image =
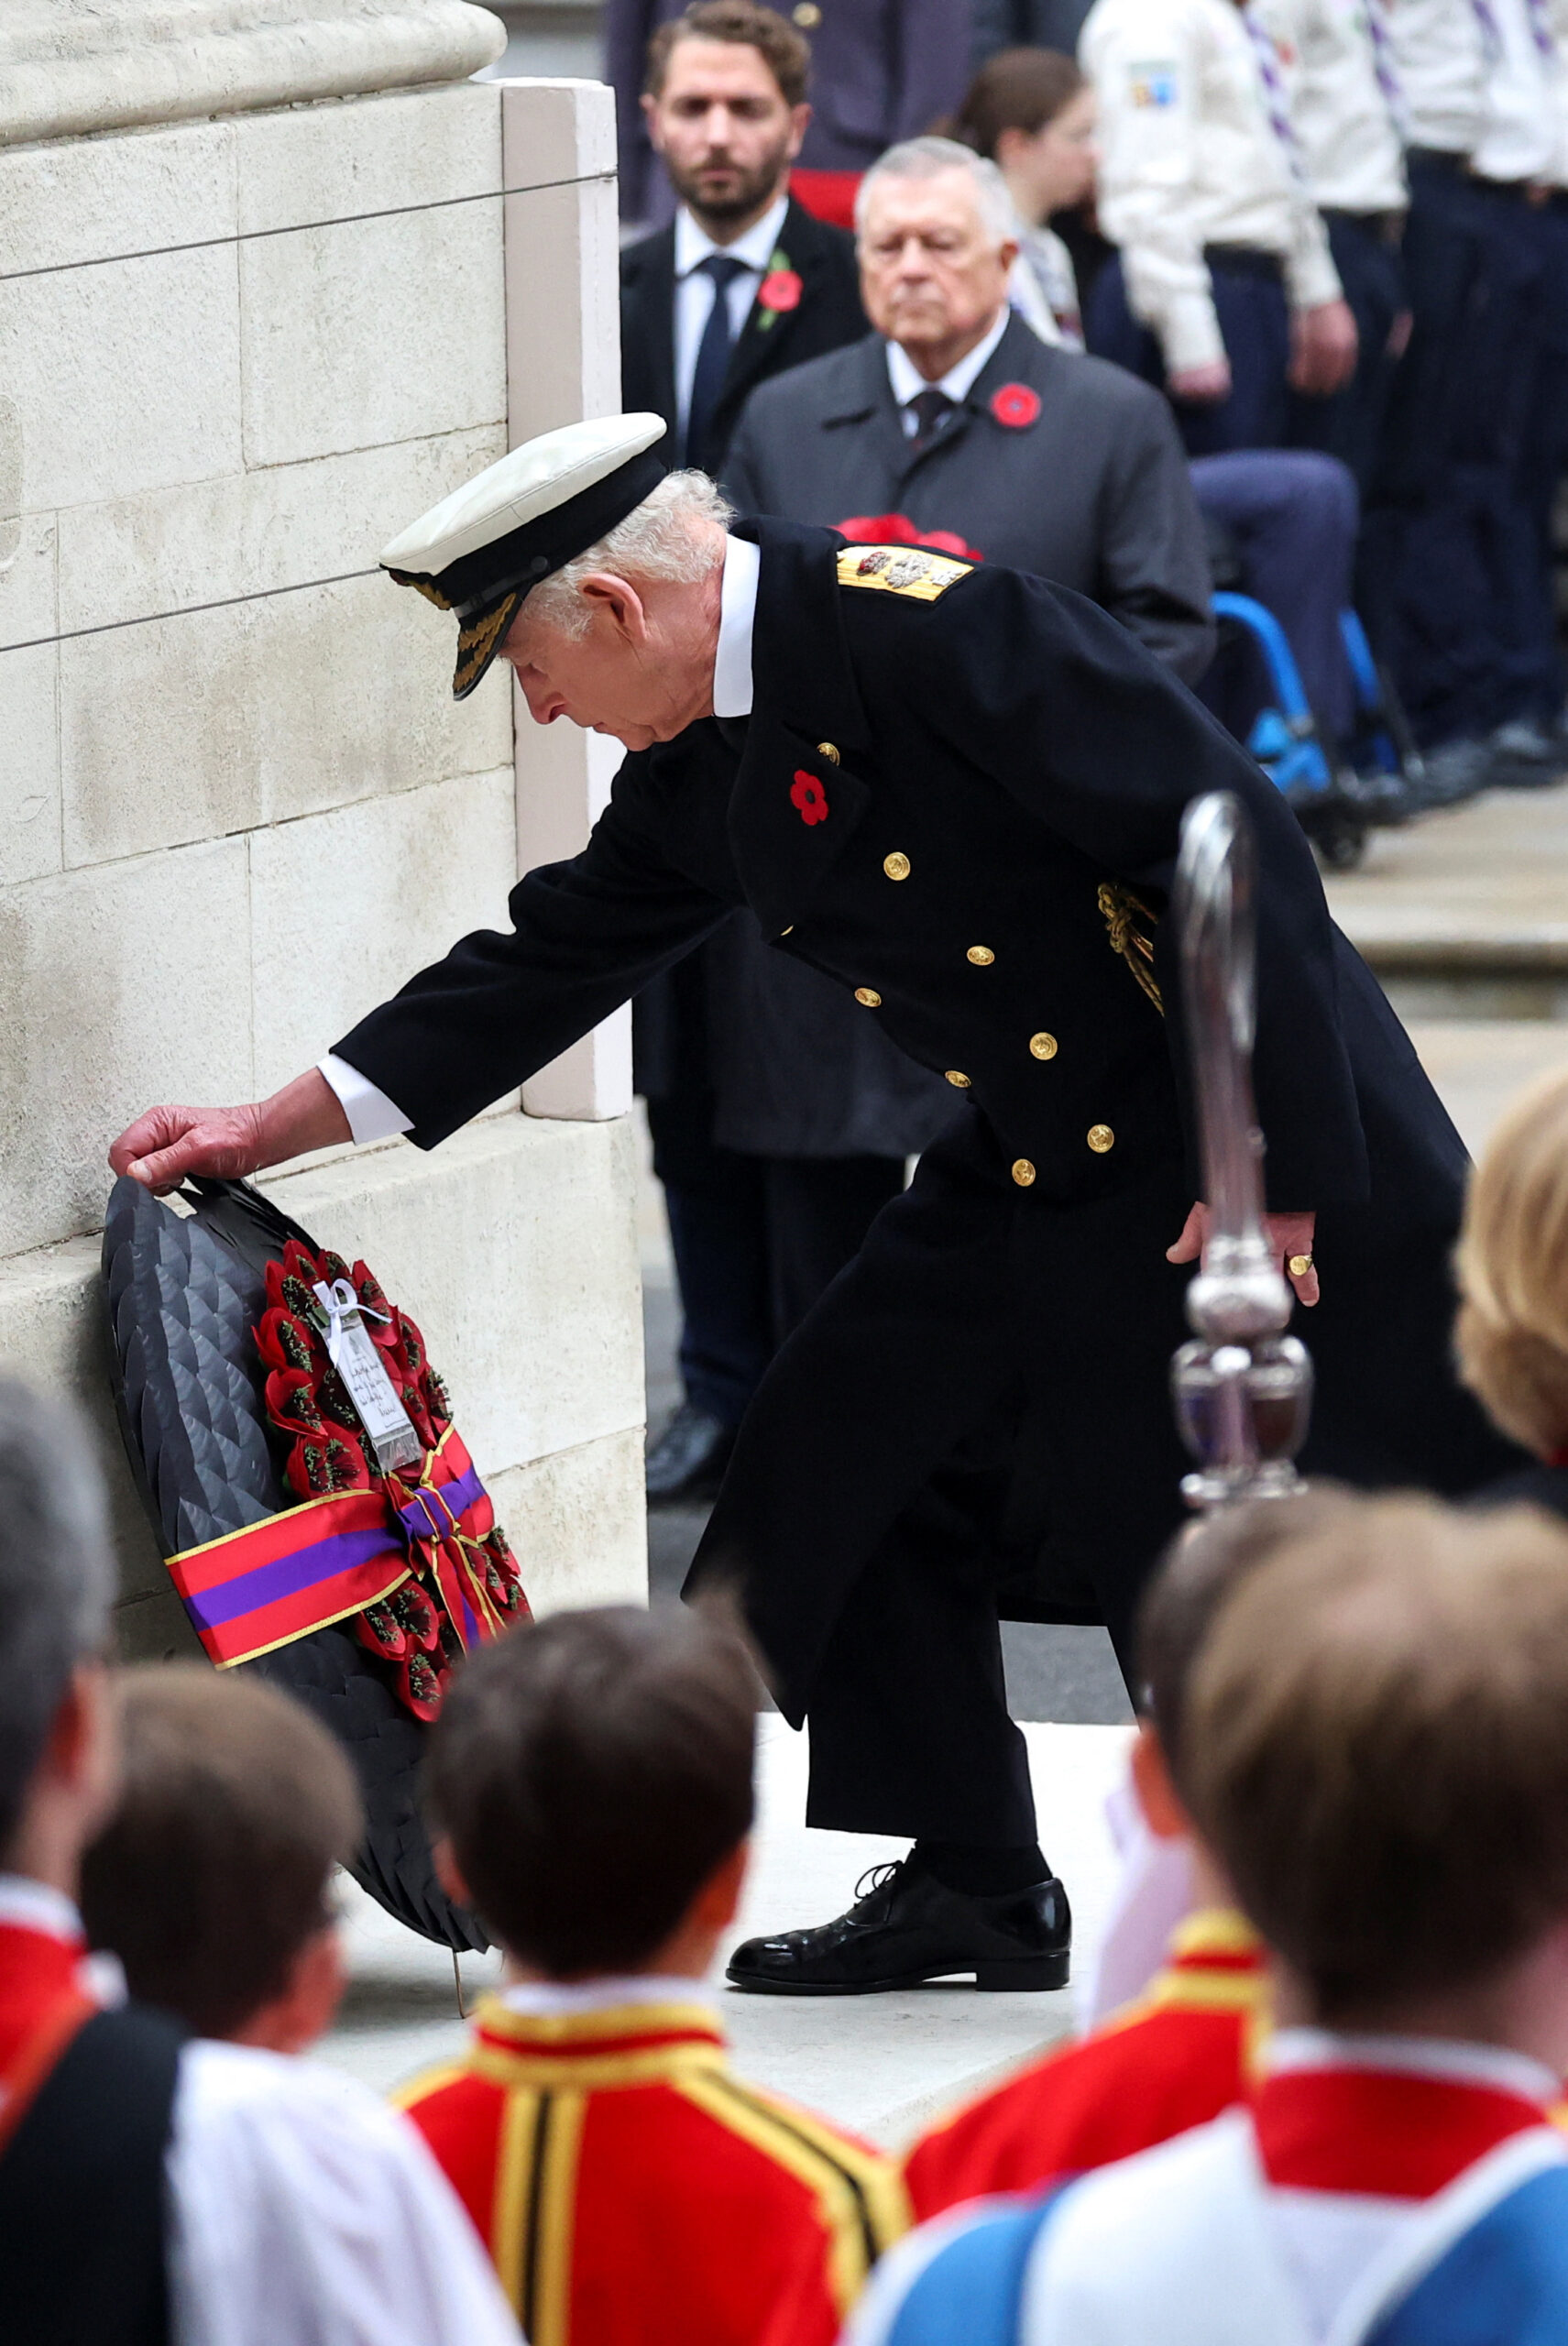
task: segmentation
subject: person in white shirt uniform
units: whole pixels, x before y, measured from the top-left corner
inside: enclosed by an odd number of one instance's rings
[[[103,1656],[115,1584],[100,1480],[84,1432],[70,1413],[10,1379],[0,1380],[0,1633],[8,1664],[0,1690],[0,2233],[6,2346],[518,2346],[518,2330],[466,2217],[412,2127],[345,2077],[252,2046],[186,2039],[174,2019],[125,2003],[116,1967],[87,1955],[74,1899],[82,1849],[114,1804],[117,1741]]]
[[[1273,40],[1288,97],[1288,117],[1306,185],[1324,222],[1336,270],[1356,324],[1358,355],[1354,376],[1332,401],[1297,398],[1293,404],[1292,443],[1337,455],[1348,464],[1363,489],[1370,480],[1397,360],[1409,335],[1409,310],[1398,251],[1409,199],[1398,123],[1399,98],[1382,12],[1387,0],[1253,0],[1254,12]]]
[[[1081,311],[1074,265],[1068,246],[1049,225],[1053,214],[1084,205],[1094,192],[1097,159],[1095,92],[1071,58],[1047,49],[1011,48],[992,56],[974,77],[952,123],[953,136],[998,166],[1015,210],[1018,253],[1008,285],[1010,304],[1044,341],[1080,350],[1083,345]]]
[[[1090,348],[1165,385],[1191,455],[1288,444],[1291,390],[1324,400],[1341,389],[1354,372],[1357,336],[1288,122],[1284,71],[1264,25],[1227,0],[1097,0],[1080,36],[1080,60],[1094,84],[1100,109],[1100,225],[1121,252],[1096,280],[1086,323]]]
[[[1561,149],[1560,68],[1543,0],[1399,0],[1386,20],[1405,120],[1411,207],[1402,250],[1413,320],[1409,347],[1398,373],[1366,520],[1362,570],[1363,613],[1429,754],[1432,795],[1454,798],[1492,782],[1553,778],[1552,745],[1528,723],[1532,699],[1530,642],[1549,622],[1522,482],[1523,453],[1540,358],[1547,250],[1545,192]]]

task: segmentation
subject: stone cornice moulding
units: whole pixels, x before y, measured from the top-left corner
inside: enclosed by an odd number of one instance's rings
[[[496,16],[467,0],[4,0],[0,7],[0,148],[466,78],[499,57],[506,44],[505,27]]]

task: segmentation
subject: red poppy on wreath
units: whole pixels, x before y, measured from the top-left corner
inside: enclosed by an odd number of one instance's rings
[[[1000,387],[989,401],[991,411],[997,422],[1006,427],[1015,429],[1027,428],[1036,421],[1041,411],[1041,401],[1037,393],[1026,384],[1013,382]]]
[[[895,512],[884,515],[850,517],[830,525],[851,543],[877,545],[898,544],[923,546],[970,562],[981,562],[984,556],[956,532],[939,529],[922,532],[905,514]]]
[[[791,802],[799,812],[802,821],[809,827],[825,820],[829,811],[824,785],[818,777],[803,770],[797,770],[794,777],[790,793]]]
[[[787,268],[773,268],[763,280],[759,289],[757,301],[760,309],[775,313],[793,312],[799,305],[804,287],[799,274]]]

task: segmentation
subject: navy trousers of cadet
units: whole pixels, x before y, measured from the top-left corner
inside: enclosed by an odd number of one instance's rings
[[[1205,456],[1235,450],[1284,446],[1289,439],[1290,402],[1286,378],[1289,357],[1289,325],[1279,265],[1268,255],[1212,247],[1207,250],[1216,316],[1231,368],[1232,390],[1227,400],[1208,405],[1172,400],[1172,411],[1190,456]],[[1100,273],[1090,298],[1085,327],[1088,347],[1095,355],[1120,365],[1162,389],[1166,388],[1164,363],[1157,338],[1131,312],[1120,257],[1113,258]]]
[[[1106,1200],[1066,1209],[1014,1186],[991,1128],[979,1115],[924,1155],[911,1187],[874,1222],[864,1247],[774,1359],[746,1420],[687,1589],[735,1580],[786,1717],[811,1729],[810,1825],[1014,1848],[1036,1837],[1025,1743],[1007,1711],[999,1619],[1105,1622],[1129,1679],[1135,1604],[1150,1566],[1184,1516],[1178,1485],[1185,1465],[1168,1397],[1169,1357],[1184,1338],[1188,1269],[1164,1261],[1192,1202],[1174,1158]],[[1324,1300],[1295,1317],[1319,1373],[1306,1470],[1368,1485],[1417,1482],[1463,1493],[1518,1466],[1520,1454],[1489,1431],[1449,1365],[1453,1298],[1447,1273],[1465,1164],[1456,1135],[1444,1184],[1413,1217],[1396,1132],[1374,1139],[1391,1204],[1320,1215],[1315,1244]]]
[[[1554,192],[1533,226],[1545,258],[1539,315],[1540,346],[1533,388],[1526,416],[1519,459],[1519,497],[1528,526],[1529,558],[1521,573],[1522,600],[1514,622],[1519,677],[1529,714],[1550,725],[1562,716],[1567,682],[1557,639],[1554,521],[1559,491],[1568,466],[1568,192]]]
[[[1522,488],[1524,455],[1539,364],[1547,247],[1542,214],[1517,192],[1489,187],[1468,177],[1459,159],[1416,150],[1409,158],[1411,207],[1402,248],[1413,320],[1409,346],[1398,372],[1365,525],[1361,608],[1376,645],[1393,668],[1407,711],[1424,743],[1480,735],[1529,709],[1539,655],[1539,559]]]
[[[1373,478],[1397,369],[1397,358],[1388,346],[1397,323],[1409,307],[1400,251],[1387,231],[1383,217],[1331,210],[1323,214],[1333,261],[1358,333],[1356,373],[1344,389],[1328,400],[1290,394],[1288,434],[1292,447],[1315,450],[1338,458],[1348,466],[1363,494]]]

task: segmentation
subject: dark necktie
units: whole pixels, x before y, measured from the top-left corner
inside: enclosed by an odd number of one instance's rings
[[[748,264],[723,254],[712,254],[697,265],[697,272],[707,275],[714,286],[714,301],[697,350],[688,411],[685,455],[688,465],[706,466],[709,428],[723,387],[732,347],[727,290],[735,278],[744,271]]]
[[[941,433],[947,418],[959,404],[939,388],[930,387],[917,393],[906,403],[908,411],[916,416],[918,426],[910,444],[912,453],[916,455],[923,454]]]

